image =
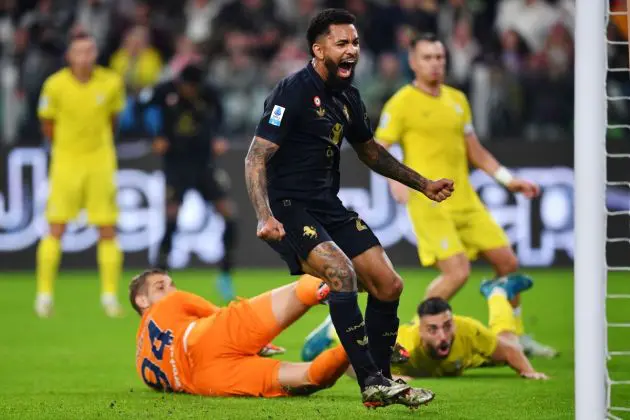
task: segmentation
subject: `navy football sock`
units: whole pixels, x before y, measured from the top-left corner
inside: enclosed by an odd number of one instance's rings
[[[370,350],[374,361],[385,377],[391,379],[391,358],[394,347],[396,343],[399,324],[399,319],[397,315],[399,300],[391,302],[380,301],[369,294],[365,317],[366,329],[370,344]]]
[[[222,260],[220,265],[221,271],[229,273],[232,269],[236,244],[237,232],[237,224],[235,220],[227,219],[225,221],[225,228],[222,240],[223,240],[224,250],[224,256]]]
[[[378,374],[378,369],[370,353],[364,320],[359,308],[356,292],[330,292],[328,299],[331,318],[341,342],[355,371],[359,385],[363,390],[366,378]]]
[[[173,237],[176,231],[177,227],[177,220],[167,220],[164,235],[160,245],[160,254],[168,256],[172,248]]]

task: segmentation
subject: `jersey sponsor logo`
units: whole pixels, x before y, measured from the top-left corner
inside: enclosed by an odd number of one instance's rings
[[[308,238],[311,239],[316,239],[318,236],[316,229],[312,226],[304,226],[303,229],[303,236]]]
[[[275,104],[269,119],[269,124],[279,127],[281,124],[282,119],[285,111],[284,107]]]
[[[343,110],[343,112],[345,116],[347,121],[350,121],[350,116],[348,108],[344,103]]]
[[[333,144],[338,145],[341,141],[343,134],[343,125],[339,123],[335,123],[330,132],[329,137]]]

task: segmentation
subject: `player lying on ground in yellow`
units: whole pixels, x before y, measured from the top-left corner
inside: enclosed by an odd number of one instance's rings
[[[471,269],[471,261],[481,256],[492,265],[496,277],[493,281],[502,281],[511,277],[522,289],[531,286],[530,279],[518,274],[519,264],[507,236],[484,206],[469,180],[469,163],[490,175],[512,192],[521,193],[529,199],[539,195],[539,187],[531,182],[515,177],[486,150],[476,136],[469,104],[464,93],[444,84],[446,57],[444,46],[432,33],[417,36],[410,46],[409,59],[416,80],[398,91],[385,105],[375,136],[385,147],[398,144],[402,147],[405,164],[415,170],[422,170],[428,178],[448,177],[453,179],[456,189],[450,199],[440,203],[434,203],[403,185],[389,180],[393,197],[399,202],[406,205],[417,238],[419,257],[423,266],[435,266],[441,273],[428,287],[425,297],[439,297],[448,300],[468,281]],[[554,357],[557,351],[549,347],[541,345],[524,334],[520,304],[520,297],[517,293],[511,304],[517,320],[517,332],[526,351],[537,356]]]
[[[292,363],[260,357],[259,352],[275,337],[328,295],[329,287],[319,279],[304,275],[299,281],[252,298],[231,303],[228,307],[221,308],[196,295],[177,290],[171,278],[162,269],[147,270],[133,279],[130,285],[130,303],[142,317],[137,334],[136,367],[139,375],[148,386],[160,391],[181,392],[201,395],[275,397],[307,394],[332,386],[349,366],[345,350],[340,346],[321,352],[311,363]],[[432,393],[399,383],[400,393],[411,393],[415,398],[396,398],[386,401],[363,401],[369,403],[377,402],[381,405],[403,404],[415,407],[429,402],[433,397]],[[374,389],[373,395],[381,395],[378,389]]]
[[[401,377],[432,377],[461,375],[464,370],[479,367],[508,365],[524,378],[533,379],[547,379],[546,375],[535,371],[518,343],[515,320],[511,310],[496,311],[496,307],[510,308],[508,291],[500,285],[496,285],[489,298],[494,304],[489,306],[489,329],[473,318],[454,315],[448,302],[440,298],[429,298],[420,304],[414,321],[399,328],[397,343],[392,359],[392,372]],[[310,360],[337,340],[331,322],[327,319],[307,337],[302,353],[303,360]]]
[[[46,216],[49,226],[49,233],[40,240],[37,250],[37,294],[34,311],[41,317],[50,316],[53,306],[53,288],[62,252],[61,240],[68,223],[76,218],[81,209],[86,209],[88,222],[99,229],[99,240],[97,248],[97,260],[102,283],[101,302],[108,316],[119,316],[120,308],[117,296],[123,256],[116,239],[116,225],[118,213],[116,198],[116,153],[114,145],[114,134],[117,115],[125,106],[125,92],[121,78],[110,70],[95,65],[98,53],[94,39],[86,34],[79,33],[74,35],[70,42],[66,55],[68,66],[50,76],[44,84],[39,101],[38,114],[41,120],[42,132],[51,144],[50,180]]]

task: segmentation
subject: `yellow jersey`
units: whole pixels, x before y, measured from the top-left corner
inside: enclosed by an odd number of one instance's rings
[[[115,164],[115,154],[112,118],[125,108],[125,92],[121,77],[112,71],[101,67],[95,67],[90,81],[83,83],[77,80],[67,67],[50,76],[44,84],[39,100],[38,113],[39,118],[54,121],[54,130],[52,142],[52,160],[90,164]]]
[[[446,85],[442,86],[440,95],[435,98],[410,84],[401,89],[385,104],[375,136],[382,143],[388,145],[399,143],[403,150],[405,164],[430,179],[448,178],[453,180],[455,184],[454,194],[440,205],[443,209],[459,211],[483,207],[469,180],[469,170],[465,135],[474,132],[470,107],[466,97],[462,92]],[[417,192],[411,198],[429,204],[430,200]]]
[[[497,337],[490,330],[477,320],[468,317],[454,316],[455,333],[450,353],[445,359],[439,360],[431,358],[428,352],[424,347],[419,331],[419,320],[399,327],[397,342],[409,351],[411,357],[405,364],[391,366],[394,374],[417,377],[460,376],[465,369],[477,367],[489,362],[497,346]]]

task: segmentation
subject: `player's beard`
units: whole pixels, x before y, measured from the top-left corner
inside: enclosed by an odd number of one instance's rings
[[[346,78],[342,78],[338,76],[339,64],[334,62],[331,58],[326,57],[324,60],[324,65],[326,68],[328,73],[328,77],[325,83],[329,87],[334,90],[343,90],[347,88],[351,85],[354,78],[356,65],[352,68],[350,77]]]

